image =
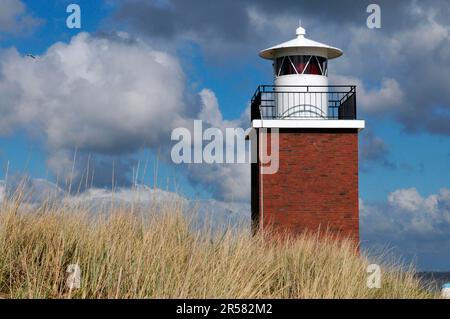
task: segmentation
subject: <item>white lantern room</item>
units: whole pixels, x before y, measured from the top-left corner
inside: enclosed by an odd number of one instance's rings
[[[329,97],[327,92],[328,82],[328,60],[336,58],[343,54],[342,50],[322,43],[311,40],[305,37],[306,31],[303,27],[299,26],[296,30],[296,38],[261,51],[259,55],[263,58],[268,59],[273,61],[274,78],[274,91],[278,93],[274,95],[274,101],[276,117],[280,119],[302,118],[303,119],[328,119]]]

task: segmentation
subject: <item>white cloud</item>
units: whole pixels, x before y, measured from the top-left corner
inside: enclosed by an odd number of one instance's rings
[[[188,179],[195,184],[201,184],[217,198],[227,201],[232,201],[248,202],[250,197],[250,164],[192,164],[188,166]],[[226,128],[241,128],[244,132],[249,124],[248,110],[244,111],[241,117],[238,119],[230,121],[224,120],[219,108],[218,102],[214,92],[208,90],[204,90],[200,93],[202,104],[202,108],[198,118],[210,125],[221,130],[224,137],[227,136],[225,132]],[[236,158],[244,160],[245,156],[242,152],[238,152]],[[226,145],[233,142],[225,138],[224,147],[226,150]]]
[[[42,138],[49,151],[49,164],[53,171],[64,176],[70,172],[73,152],[76,148],[94,153],[113,154],[122,154],[131,153],[144,146],[153,146],[169,144],[170,131],[180,120],[185,107],[183,96],[185,83],[184,74],[177,59],[169,54],[154,50],[139,41],[130,42],[130,39],[121,35],[114,39],[92,37],[84,32],[72,38],[69,44],[61,43],[54,44],[41,56],[35,60],[21,55],[14,49],[0,51],[0,91],[4,97],[0,102],[0,134],[9,134],[13,129],[24,128],[34,135]]]
[[[161,205],[161,207],[173,205],[179,205],[187,212],[195,214],[207,214],[213,218],[212,222],[216,222],[228,214],[235,214],[239,215],[238,222],[243,222],[246,218],[249,223],[250,211],[249,203],[243,203],[220,201],[212,199],[204,200],[190,200],[176,193],[156,188],[152,188],[145,185],[136,185],[135,187],[129,188],[119,188],[113,192],[109,189],[99,188],[92,188],[83,193],[72,195],[66,194],[62,199],[62,203],[75,206],[80,205],[93,208],[106,207],[113,202],[116,204],[133,205],[140,207],[147,207],[157,205]]]
[[[187,106],[185,93],[186,87],[185,76],[177,58],[167,53],[155,50],[138,40],[131,39],[127,34],[121,33],[111,38],[97,38],[84,32],[72,38],[70,43],[56,43],[35,60],[21,55],[14,49],[0,51],[0,91],[3,97],[0,103],[0,134],[6,135],[15,129],[22,128],[43,139],[48,151],[48,165],[60,180],[72,180],[83,175],[76,164],[73,172],[74,151],[78,149],[80,153],[129,155],[144,147],[167,150],[171,146],[170,133],[174,127],[191,127],[194,119],[202,119],[206,125],[220,128],[248,126],[248,109],[238,120],[224,120],[215,94],[206,88],[199,93],[201,108],[200,114],[185,115],[191,112]],[[248,191],[241,188],[248,185],[246,169],[238,165],[202,165],[189,171],[188,175],[197,174],[191,180],[213,190],[215,196],[221,198],[247,199]],[[217,176],[208,176],[213,173]]]
[[[439,270],[446,271],[450,262],[450,244],[448,240],[450,232],[450,189],[443,188],[438,193],[427,196],[423,196],[414,188],[399,189],[389,194],[386,202],[370,203],[360,200],[361,235],[363,246],[376,251],[380,249],[386,253],[386,246],[394,254],[412,262],[416,262],[419,267],[425,270]]]
[[[402,91],[398,82],[394,79],[383,79],[381,83],[381,87],[377,90],[367,90],[362,84],[360,87],[360,92],[359,96],[361,97],[360,104],[363,110],[374,113],[383,112],[398,107],[403,103],[403,99],[404,95]]]
[[[18,0],[2,0],[0,3],[0,32],[15,33],[26,32],[30,31],[34,28],[42,24],[42,20],[34,17],[28,13],[26,7],[22,1]]]
[[[116,40],[92,37],[84,32],[73,38],[69,44],[57,43],[50,47],[47,52],[36,60],[21,56],[14,49],[1,53],[0,70],[2,76],[0,87],[10,93],[10,98],[1,105],[5,115],[0,121],[4,133],[18,125],[41,130],[49,147],[53,149],[70,148],[92,149],[107,152],[116,152],[124,149],[133,150],[145,144],[155,144],[163,133],[167,133],[179,117],[183,104],[184,76],[177,59],[165,53],[153,50],[140,43],[130,44]]]
[[[400,238],[412,237],[415,235],[427,235],[431,237],[447,235],[450,231],[450,190],[445,188],[441,189],[437,194],[432,194],[425,197],[420,194],[415,187],[407,189],[399,189],[393,192],[388,195],[386,204],[368,204],[363,202],[360,208],[363,222],[363,227],[368,233],[373,234],[386,230],[390,231],[389,236]]]
[[[149,205],[153,203],[174,202],[178,202],[183,203],[187,201],[186,199],[175,193],[161,190],[162,189],[154,189],[144,185],[137,185],[136,187],[130,188],[120,188],[112,192],[111,190],[103,188],[91,188],[82,193],[73,195],[68,195],[63,198],[63,203],[74,205],[89,205],[87,206],[103,205],[111,203],[112,201],[116,202],[132,204]]]
[[[249,104],[239,118],[231,120],[224,120],[222,114],[220,110],[219,103],[216,96],[214,92],[208,89],[203,89],[199,94],[201,101],[201,110],[197,117],[202,120],[214,127],[222,129],[228,128],[233,128],[240,127],[245,128],[250,125],[250,120],[249,113],[250,108]]]
[[[108,212],[112,204],[115,207],[134,208],[143,213],[150,212],[161,212],[165,210],[179,209],[192,221],[194,226],[209,225],[212,230],[220,230],[232,226],[245,226],[249,231],[250,217],[250,207],[249,203],[225,202],[212,199],[204,200],[191,200],[173,192],[138,184],[131,188],[119,188],[114,190],[102,188],[92,188],[82,193],[72,194],[65,192],[53,183],[39,179],[31,179],[25,184],[23,190],[24,194],[30,194],[34,196],[25,196],[20,208],[28,212],[35,212],[41,204],[50,200],[62,207],[72,207],[84,209],[93,214]],[[0,205],[3,201],[5,194],[4,182],[0,181]],[[14,186],[9,184],[9,192],[14,192]]]
[[[285,14],[276,14],[265,12],[256,6],[252,5],[245,8],[250,24],[251,29],[260,36],[264,34],[264,38],[273,40],[274,41],[280,41],[279,35],[282,34],[294,36],[295,27],[298,23],[298,20],[292,16],[289,16]]]
[[[199,93],[202,103],[202,107],[201,111],[198,116],[199,119],[207,122],[214,127],[221,127],[223,124],[223,118],[219,108],[219,104],[215,95],[211,90],[205,89]]]
[[[189,180],[195,184],[201,184],[207,190],[212,193],[214,197],[224,201],[237,202],[248,202],[250,198],[250,164],[209,164],[207,165],[191,164],[188,169],[188,174]]]
[[[330,83],[337,85],[357,85],[357,95],[358,109],[359,109],[371,114],[382,114],[388,111],[390,115],[394,111],[398,111],[404,102],[404,93],[401,88],[399,83],[394,78],[386,78],[381,81],[379,88],[368,89],[363,82],[363,81],[355,77],[336,75],[331,74],[330,77]]]
[[[450,105],[450,92],[447,85],[450,81],[450,26],[447,19],[438,19],[444,12],[440,12],[434,7],[424,6],[415,1],[403,10],[404,18],[412,21],[396,28],[382,28],[378,33],[363,26],[358,27],[352,26],[346,30],[346,36],[348,40],[344,47],[345,56],[336,62],[337,73],[364,79],[364,83],[357,81],[358,87],[358,107],[368,113],[392,117],[400,123],[409,131],[425,130],[431,133],[449,135],[450,131],[448,126]]]
[[[420,195],[416,188],[410,188],[408,189],[403,189],[397,190],[393,192],[388,195],[388,202],[392,205],[406,211],[415,212],[419,210],[424,210],[424,211],[433,213],[437,211],[438,205],[438,195],[431,195],[425,198]]]

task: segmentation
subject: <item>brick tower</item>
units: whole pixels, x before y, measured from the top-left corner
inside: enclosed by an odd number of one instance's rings
[[[271,225],[276,229],[293,233],[299,233],[306,230],[315,232],[326,230],[340,237],[350,237],[359,241],[358,186],[358,132],[363,129],[365,124],[363,120],[357,120],[356,107],[356,86],[328,86],[328,60],[341,56],[343,52],[339,49],[305,38],[305,30],[301,26],[296,30],[297,38],[259,52],[261,57],[273,61],[274,71],[274,85],[260,85],[252,98],[251,109],[251,119],[258,152],[258,160],[251,166],[252,202],[252,222],[255,229]],[[278,156],[277,171],[267,171],[261,157],[265,145],[272,158]],[[274,141],[278,144],[277,150],[271,145]]]

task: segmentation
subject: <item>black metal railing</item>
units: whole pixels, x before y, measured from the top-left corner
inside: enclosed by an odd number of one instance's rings
[[[356,86],[287,86],[259,85],[251,101],[251,120],[258,119],[341,119],[353,120],[357,118],[356,105]]]

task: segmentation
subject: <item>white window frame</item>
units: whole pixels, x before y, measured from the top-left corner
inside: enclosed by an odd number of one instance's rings
[[[299,74],[298,71],[294,65],[291,59],[290,60],[290,56],[288,56],[289,61],[291,64],[291,65],[295,71],[297,75]]]
[[[309,65],[310,61],[312,57],[311,55],[309,59],[308,60],[308,61],[305,66],[301,74],[303,75],[305,71]]]
[[[321,63],[320,62],[317,57],[318,56],[314,56],[318,65],[319,65],[319,67],[322,77],[324,74]]]
[[[283,57],[283,58],[279,67],[277,71],[277,77],[279,77],[281,72],[282,67],[284,63],[286,57]]]

